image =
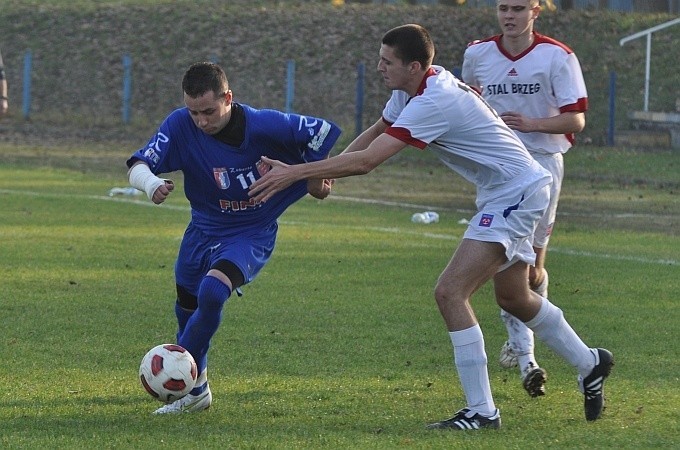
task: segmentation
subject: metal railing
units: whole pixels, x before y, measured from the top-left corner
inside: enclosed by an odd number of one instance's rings
[[[622,12],[660,12],[675,13],[680,12],[680,0],[657,1],[653,2],[647,1],[645,2],[633,0],[551,0],[541,2],[550,9],[554,7],[560,10],[573,9],[601,10],[606,9]],[[335,4],[352,3],[397,4],[438,5],[436,4],[454,5],[470,7],[495,7],[497,0],[403,0],[332,0]]]
[[[676,18],[676,19],[666,22],[623,38],[620,41],[620,46],[624,46],[628,42],[642,37],[646,37],[646,57],[645,78],[644,101],[644,111],[648,111],[649,103],[650,65],[651,67],[651,37],[653,33],[680,23],[680,18]]]

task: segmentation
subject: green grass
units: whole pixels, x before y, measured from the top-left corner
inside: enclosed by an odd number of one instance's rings
[[[125,184],[123,163],[127,150],[0,148],[1,257],[4,360],[0,380],[0,448],[382,448],[670,448],[680,440],[677,344],[680,239],[678,232],[677,172],[663,170],[672,160],[665,154],[582,152],[568,155],[573,167],[565,206],[572,214],[561,216],[549,256],[551,296],[587,343],[612,349],[617,363],[607,387],[608,407],[602,420],[586,424],[573,370],[539,343],[536,355],[549,372],[548,395],[532,400],[522,390],[516,372],[499,369],[495,358],[506,335],[487,285],[472,300],[485,334],[494,397],[503,414],[504,427],[498,431],[464,434],[426,432],[424,423],[443,418],[465,402],[452,362],[450,343],[432,296],[433,286],[461,236],[472,198],[468,186],[417,152],[408,152],[366,177],[338,181],[335,198],[322,202],[305,198],[282,216],[278,245],[271,262],[240,298],[232,297],[210,354],[210,376],[215,405],[204,414],[156,418],[149,413],[159,405],[144,392],[136,378],[139,360],[152,345],[175,340],[173,260],[188,217],[187,202],[178,194],[159,208],[140,198],[108,198],[108,188]],[[620,190],[634,189],[666,211],[676,226],[644,228],[634,219],[602,220],[626,203]],[[381,198],[386,191],[390,200],[437,205],[442,220],[436,225],[417,225],[408,220],[416,208],[349,201],[355,197]],[[587,209],[589,188],[597,190],[602,201],[596,210]],[[658,166],[655,170],[627,162],[637,158]],[[589,171],[591,158],[599,158],[601,171]],[[50,167],[46,167],[31,155],[49,156]],[[650,181],[625,187],[630,177]],[[605,209],[607,197],[616,200],[612,211]],[[421,196],[410,194],[417,182]],[[105,166],[93,170],[93,161]]]

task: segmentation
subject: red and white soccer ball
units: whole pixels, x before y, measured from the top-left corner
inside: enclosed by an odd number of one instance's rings
[[[180,345],[174,344],[161,344],[151,349],[142,360],[139,371],[140,381],[147,392],[153,397],[165,403],[171,403],[185,396],[194,388],[197,377],[197,367],[194,359],[190,353]]]

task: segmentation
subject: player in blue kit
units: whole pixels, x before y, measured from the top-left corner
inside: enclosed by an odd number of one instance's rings
[[[207,355],[211,340],[220,325],[223,306],[234,290],[252,281],[268,261],[274,249],[278,227],[277,219],[288,207],[308,193],[319,199],[327,197],[331,192],[332,180],[317,179],[299,182],[280,192],[268,202],[256,202],[248,196],[249,187],[270,168],[261,162],[261,157],[266,156],[295,164],[325,159],[342,131],[336,125],[323,119],[265,109],[259,110],[235,101],[223,69],[215,64],[202,61],[193,65],[186,71],[182,83],[186,107],[175,110],[167,117],[145,147],[134,153],[127,162],[130,185],[144,191],[155,204],[163,203],[174,188],[173,182],[156,175],[182,170],[185,194],[191,205],[191,219],[181,242],[175,268],[177,298],[175,308],[178,324],[177,343],[187,349],[195,358],[199,374],[196,386],[186,397],[155,410],[155,414],[194,412],[206,409],[211,405],[212,396],[207,379]]]

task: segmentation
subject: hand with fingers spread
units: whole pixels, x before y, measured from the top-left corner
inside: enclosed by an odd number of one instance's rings
[[[268,200],[274,195],[300,179],[294,176],[294,166],[289,165],[277,160],[274,160],[264,156],[261,159],[263,163],[269,164],[270,168],[263,176],[250,186],[249,194],[257,202],[264,202]]]

